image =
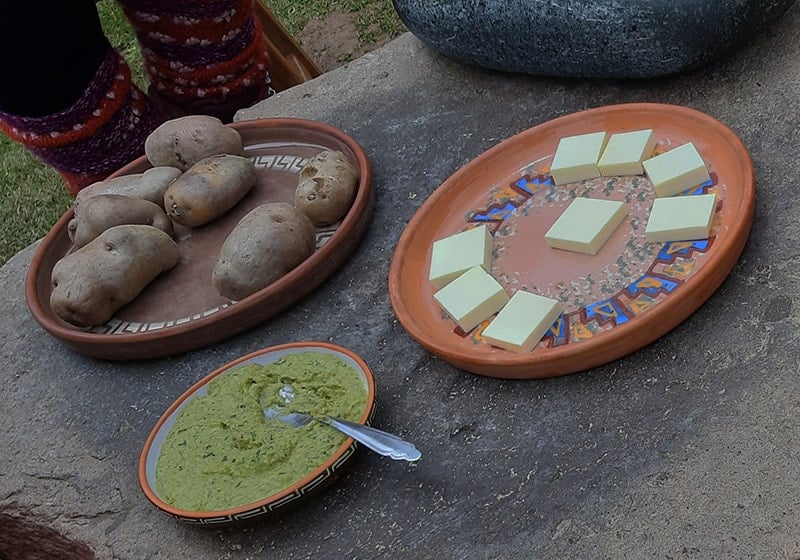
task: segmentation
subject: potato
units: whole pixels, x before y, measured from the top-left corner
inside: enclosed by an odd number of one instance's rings
[[[53,289],[50,299],[51,309],[64,320],[78,326],[87,327],[102,324],[108,321],[117,310],[134,300],[148,284],[160,274],[174,267],[179,261],[179,247],[168,234],[153,226],[136,224],[114,226],[80,249],[61,258],[54,266],[51,275]]]
[[[170,182],[183,172],[179,169],[169,166],[152,167],[143,173],[121,176],[97,182],[86,187],[77,194],[75,200],[75,207],[79,206],[82,202],[92,197],[103,194],[114,194],[147,200],[161,206],[163,202],[163,196]]]
[[[74,204],[77,205],[91,197],[100,194],[107,194],[112,193],[121,195],[120,191],[129,191],[137,187],[142,177],[143,173],[136,174],[124,175],[95,182],[85,187],[79,191],[75,198]]]
[[[174,232],[172,223],[160,206],[147,200],[135,198],[114,194],[103,194],[88,198],[75,208],[73,219],[68,223],[68,234],[76,247],[80,248],[94,239],[104,231],[116,225],[129,224],[151,225],[172,236]]]
[[[191,227],[198,227],[217,219],[236,205],[250,190],[256,182],[256,173],[253,161],[245,157],[227,154],[203,158],[171,183],[164,195],[164,207],[167,214],[175,223]]]
[[[295,205],[318,226],[326,226],[334,223],[344,217],[352,205],[355,197],[358,181],[358,172],[344,152],[327,149],[310,159],[300,172],[299,182],[295,192]]]
[[[242,137],[236,129],[226,126],[217,118],[204,115],[190,115],[166,121],[155,129],[145,140],[145,155],[153,166],[172,166],[185,171],[203,158],[220,154],[244,155],[244,147]]]
[[[275,202],[258,206],[243,217],[224,241],[212,274],[213,285],[219,294],[233,300],[240,300],[271,284],[298,265],[314,252],[316,244],[315,229],[309,218],[288,202]]]

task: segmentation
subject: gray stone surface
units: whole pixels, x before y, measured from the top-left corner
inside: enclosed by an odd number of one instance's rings
[[[492,69],[538,75],[568,77],[635,78],[662,76],[697,68],[728,54],[760,33],[784,13],[795,0],[682,0],[678,2],[645,0],[570,0],[548,1],[510,0],[393,0],[396,10],[410,31],[440,52],[457,60]]]
[[[797,115],[800,102],[800,9],[796,5],[765,37],[726,60],[685,76],[642,83],[545,79],[476,70],[440,56],[409,33],[346,66],[239,113],[239,119],[275,116],[311,118],[339,127],[362,143],[373,163],[377,210],[367,235],[350,260],[319,289],[287,313],[233,339],[179,357],[130,363],[102,362],[74,353],[37,326],[26,308],[22,283],[35,246],[20,252],[0,270],[0,289],[6,297],[0,331],[3,366],[0,392],[0,509],[27,508],[43,523],[89,545],[104,559],[405,558],[797,559],[800,555],[800,401],[798,394],[800,219]],[[398,324],[391,309],[385,282],[397,238],[428,195],[459,167],[511,135],[560,115],[591,107],[634,101],[674,103],[705,111],[737,131],[751,152],[757,178],[757,204],[752,233],[739,263],[717,293],[684,323],[654,343],[627,357],[582,373],[541,381],[510,381],[475,376],[452,367],[420,348]],[[375,424],[413,440],[425,455],[415,466],[393,462],[362,450],[345,474],[315,500],[273,522],[226,530],[198,529],[163,516],[144,499],[136,478],[138,456],[149,432],[169,403],[203,375],[246,351],[295,340],[329,340],[362,354],[376,374],[380,404]]]

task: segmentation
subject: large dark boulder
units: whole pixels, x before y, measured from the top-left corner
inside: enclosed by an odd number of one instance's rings
[[[393,0],[396,11],[409,30],[420,39],[448,57],[486,68],[539,75],[581,77],[645,78],[671,74],[703,66],[751,40],[779,17],[793,4],[793,0]]]

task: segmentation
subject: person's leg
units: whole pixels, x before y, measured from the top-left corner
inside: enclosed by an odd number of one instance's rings
[[[4,29],[0,39],[0,129],[62,175],[70,191],[74,194],[81,188],[106,177],[120,167],[144,153],[144,138],[166,118],[133,83],[127,63],[110,45],[104,35],[93,0],[59,1],[11,2],[3,10]],[[37,48],[30,47],[35,40]]]
[[[160,100],[184,113],[212,115],[230,123],[236,110],[249,106],[273,93],[270,87],[267,50],[259,20],[253,11],[253,0],[119,0],[127,17],[133,26],[142,51],[145,67],[151,81],[149,93],[156,101]]]
[[[94,4],[89,1],[82,0],[74,2],[9,2],[3,9],[4,30],[0,35],[0,74],[3,84],[0,88],[0,110],[22,116],[42,116],[58,112],[78,100],[108,52],[110,46],[102,30]]]

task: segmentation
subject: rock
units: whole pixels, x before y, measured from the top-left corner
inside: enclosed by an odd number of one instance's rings
[[[747,42],[782,15],[795,0],[683,0],[676,2],[645,0],[568,0],[532,2],[528,0],[392,0],[402,21],[415,36],[446,56],[471,64],[497,70],[550,76],[575,77],[647,78],[677,73],[706,65]]]

